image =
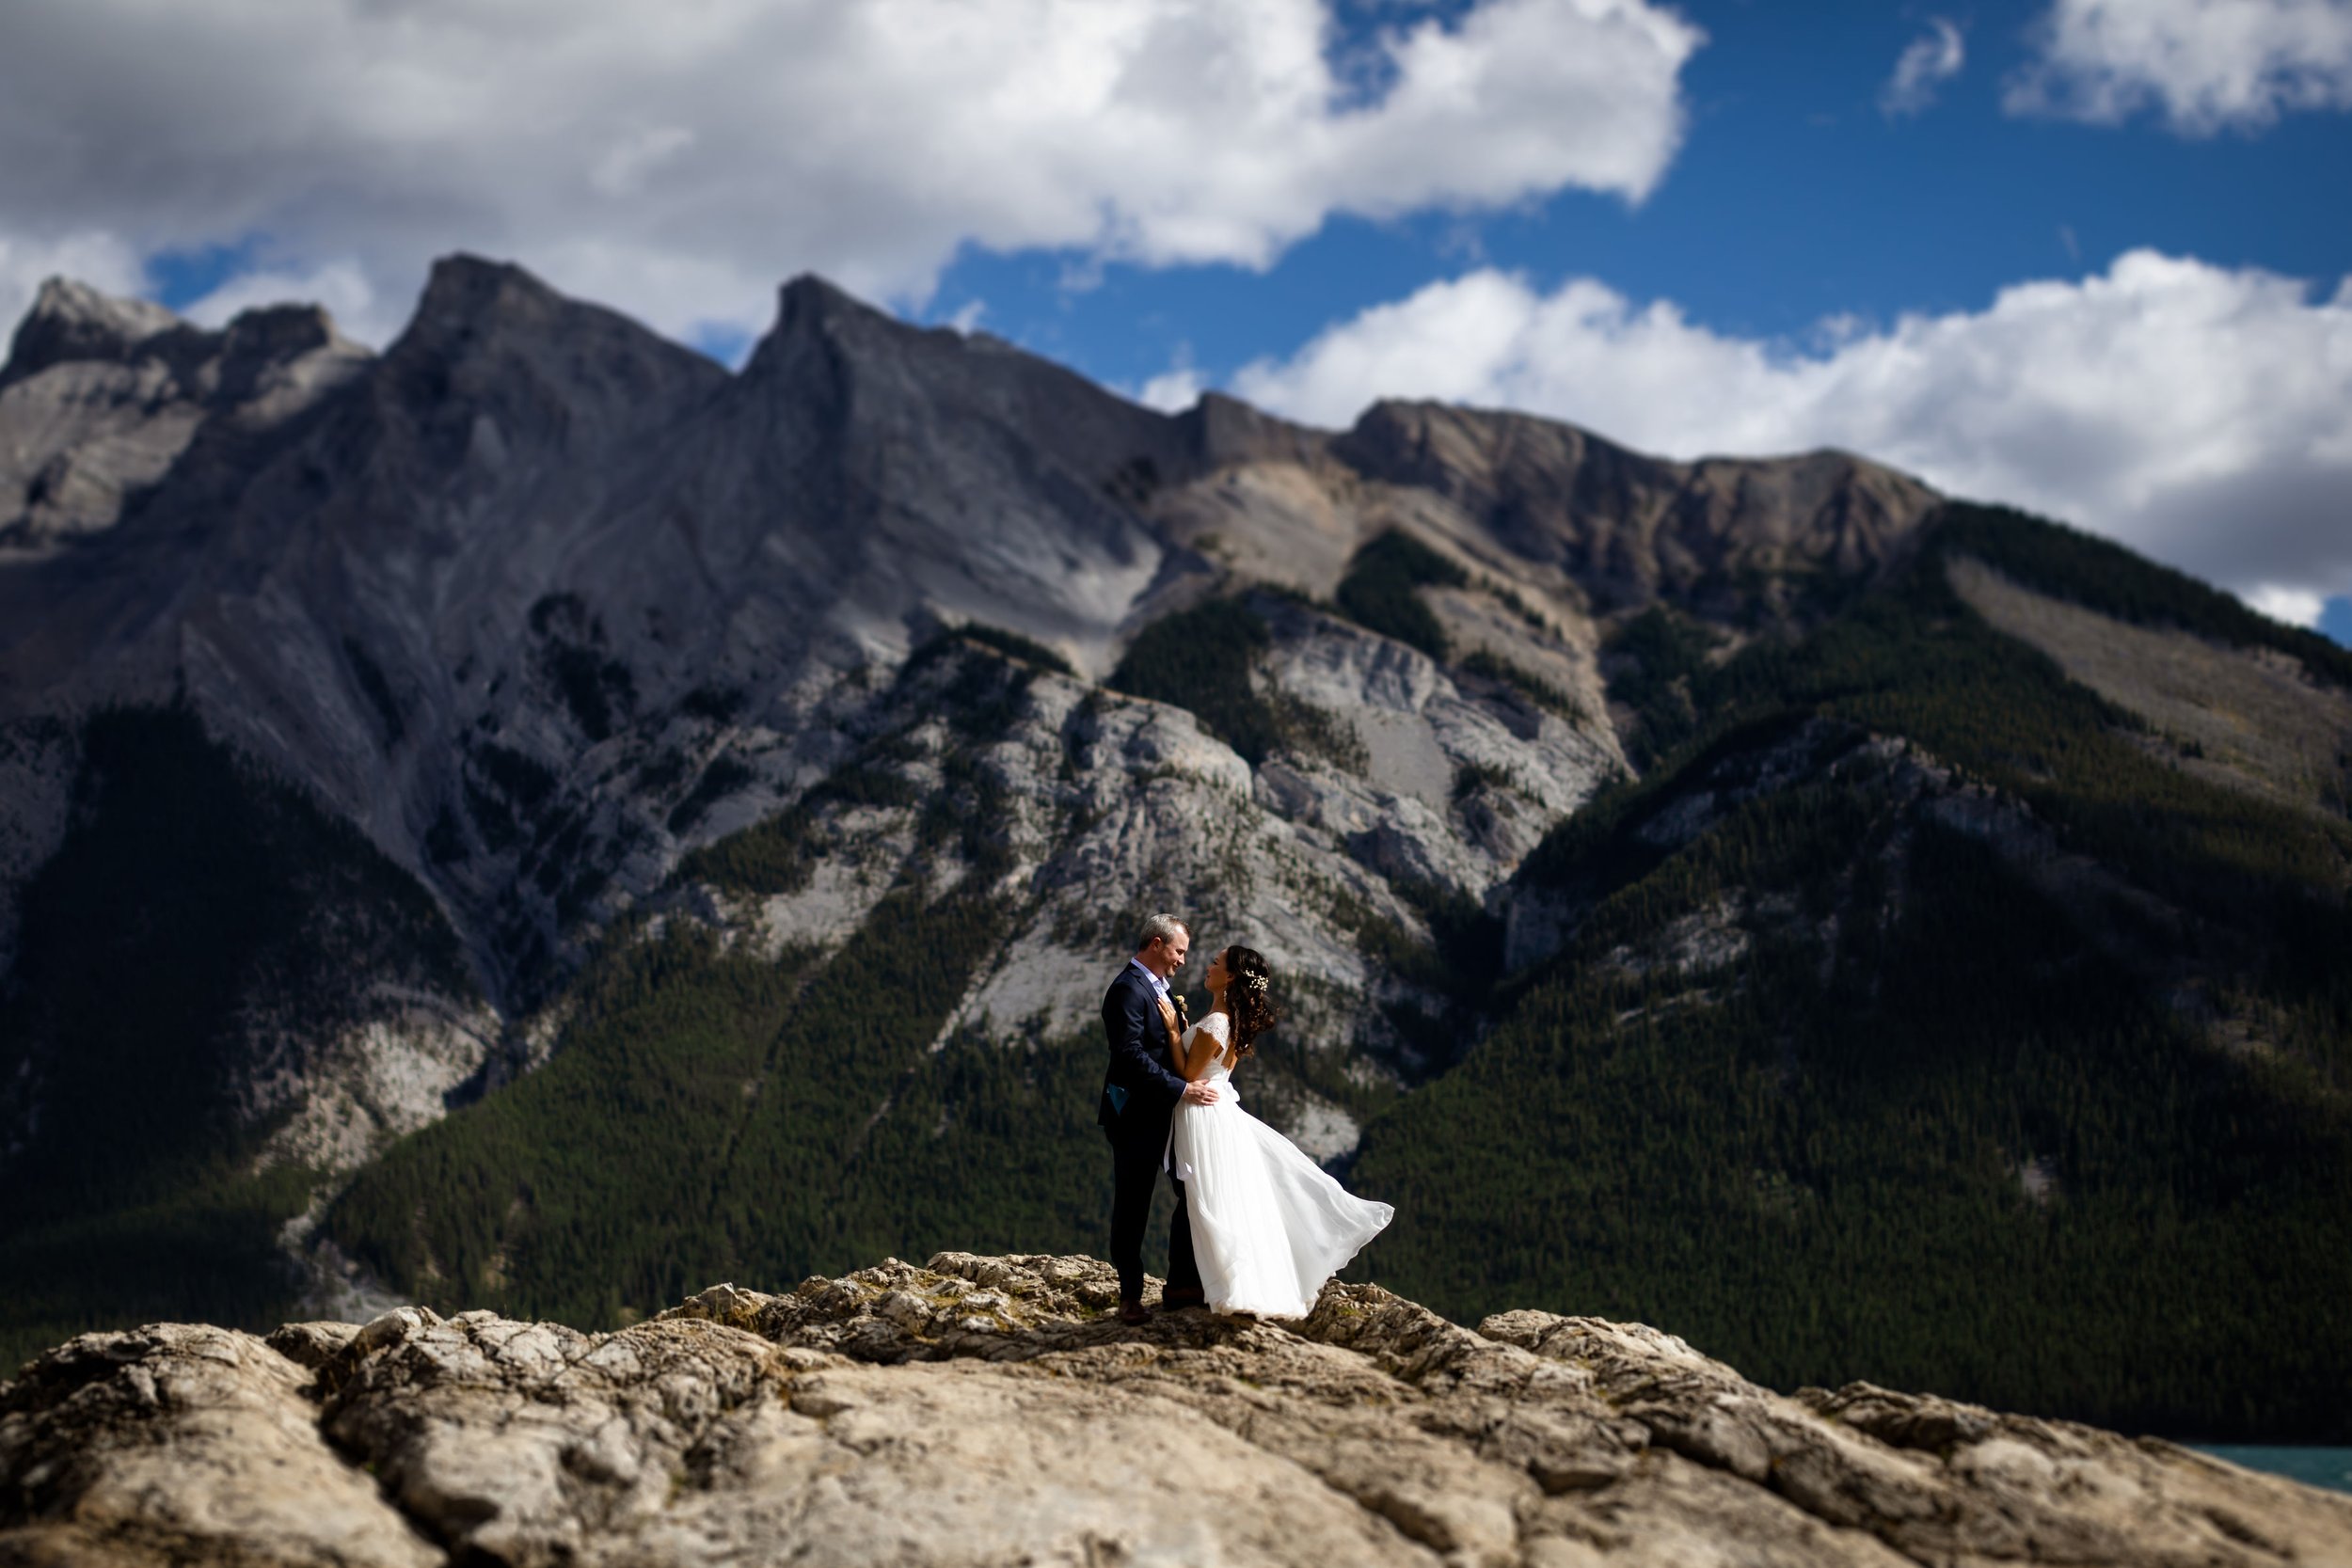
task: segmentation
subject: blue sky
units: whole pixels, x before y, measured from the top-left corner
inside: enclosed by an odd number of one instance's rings
[[[2272,125],[2194,136],[2170,134],[2144,113],[2119,126],[2004,113],[2004,86],[2029,63],[2038,2],[1936,8],[1815,0],[1792,27],[1789,8],[1726,0],[1680,7],[1708,36],[1683,73],[1691,113],[1687,139],[1668,176],[1645,201],[1573,189],[1498,214],[1429,213],[1382,223],[1340,216],[1263,273],[1229,265],[1172,269],[1089,265],[1082,255],[963,253],[922,314],[939,322],[978,306],[980,325],[1116,385],[1136,387],[1180,359],[1198,366],[1213,386],[1250,360],[1291,353],[1321,326],[1475,263],[1511,269],[1541,284],[1588,275],[1636,299],[1666,298],[1720,333],[1803,345],[1826,319],[1982,311],[2003,287],[2032,278],[2082,278],[2137,246],[2326,284],[2352,273],[2352,113],[2287,114]],[[1898,57],[1940,17],[1951,17],[1964,39],[1965,63],[1922,110],[1889,114],[1880,100]],[[2352,595],[2325,596],[2319,629],[2352,644]]]
[[[367,341],[397,333],[431,256],[462,247],[507,257],[733,362],[768,325],[777,281],[814,269],[916,320],[979,326],[1165,406],[1219,386],[1295,418],[1337,425],[1378,395],[1425,395],[1529,408],[1668,455],[1850,446],[1963,493],[2063,515],[2233,588],[2269,611],[2352,638],[2352,0],[2025,0],[1953,5],[1613,0],[988,0],[763,1],[689,11],[653,0],[515,0],[494,11],[330,5],[262,22],[231,0],[191,0],[165,14],[128,0],[35,0],[0,15],[0,309],[13,315],[43,269],[151,294],[206,321],[266,298],[317,297]],[[1899,106],[1888,95],[1905,51],[1927,68]]]
[[[1294,348],[1323,325],[1481,260],[1543,279],[1590,274],[1636,297],[1671,297],[1706,325],[1743,336],[1803,335],[1826,317],[1982,309],[2000,287],[2026,278],[2083,276],[2136,245],[2328,281],[2352,272],[2352,201],[2327,198],[2352,167],[2352,114],[2292,115],[2265,132],[2188,139],[2142,124],[2113,127],[2003,115],[2000,84],[2027,59],[2026,33],[2041,4],[1978,5],[1963,10],[1812,0],[1794,27],[1788,7],[1714,0],[1677,8],[1709,35],[1683,73],[1691,109],[1688,139],[1669,173],[1645,203],[1574,189],[1503,214],[1425,214],[1385,224],[1339,217],[1262,274],[1229,265],[1163,270],[1110,264],[1093,288],[1082,255],[964,253],[946,273],[925,315],[943,321],[979,300],[985,327],[1113,383],[1140,384],[1184,348],[1213,372]],[[1961,18],[1968,59],[1923,113],[1889,118],[1877,102],[1900,53],[1941,13]]]
[[[2326,195],[2352,167],[2352,114],[2295,115],[2264,131],[2184,139],[2141,123],[2121,128],[2003,115],[2000,85],[2029,57],[2025,39],[2041,3],[1947,8],[1809,0],[1798,27],[1787,8],[1739,0],[1678,5],[1708,36],[1683,73],[1691,119],[1686,143],[1667,176],[1645,202],[1573,189],[1499,212],[1423,213],[1382,223],[1340,215],[1263,270],[1230,264],[1163,267],[1096,261],[1081,247],[999,252],[966,244],[910,317],[942,323],[978,304],[978,325],[1113,385],[1138,386],[1184,353],[1213,372],[1295,347],[1324,324],[1480,261],[1545,278],[1589,274],[1638,297],[1668,296],[1709,326],[1748,337],[1803,336],[1826,317],[1980,309],[2002,286],[2030,277],[2083,276],[2136,245],[2321,281],[2352,274],[2352,202]],[[1877,99],[1901,52],[1940,14],[1962,17],[1968,60],[1925,111],[1883,114]],[[196,303],[250,262],[254,243],[161,252],[151,262],[154,296],[179,309]],[[717,327],[691,336],[721,359],[739,360],[757,333]],[[1337,12],[1358,37],[1389,17],[1375,6]]]

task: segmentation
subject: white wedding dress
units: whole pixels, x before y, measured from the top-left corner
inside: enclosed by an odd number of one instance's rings
[[[1179,1101],[1171,1118],[1167,1162],[1184,1184],[1193,1246],[1208,1305],[1214,1311],[1295,1319],[1308,1315],[1323,1285],[1394,1217],[1391,1205],[1357,1198],[1279,1132],[1242,1110],[1230,1077],[1230,1019],[1214,1012],[1189,1027],[1179,1043],[1188,1053],[1202,1031],[1224,1047],[1205,1076],[1221,1089],[1216,1104],[1203,1106]]]

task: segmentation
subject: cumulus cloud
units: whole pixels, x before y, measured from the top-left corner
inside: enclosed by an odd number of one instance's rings
[[[262,269],[242,271],[183,309],[183,314],[201,325],[218,327],[242,310],[254,307],[294,302],[323,305],[345,332],[367,341],[383,342],[404,324],[405,301],[385,300],[371,284],[362,264],[348,258],[304,271]]]
[[[1931,32],[1912,42],[1899,55],[1893,74],[1882,87],[1879,98],[1880,110],[1889,117],[1920,114],[1932,104],[1941,85],[1958,74],[1964,65],[1964,42],[1960,28],[1948,20],[1940,17],[1931,19]]]
[[[1197,402],[1208,384],[1205,375],[1189,362],[1189,355],[1180,355],[1177,361],[1167,370],[1146,380],[1133,394],[1136,401],[1167,413],[1181,413]]]
[[[2204,136],[2224,129],[2257,130],[2289,111],[2352,108],[2352,0],[2056,0],[2030,33],[2036,56],[2007,85],[2005,105],[2011,112],[2117,123],[2151,106],[2160,111],[2172,131]]]
[[[2323,595],[2306,591],[2265,585],[2249,593],[2247,597],[2252,608],[2277,620],[2309,628],[2318,626],[2326,610],[2327,599]]]
[[[249,0],[77,0],[72,5],[0,6],[0,206],[29,232],[104,234],[137,252],[263,240],[254,269],[353,291],[346,265],[372,300],[410,299],[430,253],[462,247],[520,259],[566,290],[617,305],[674,335],[764,326],[781,277],[813,268],[863,293],[918,304],[959,247],[1057,247],[1139,263],[1266,263],[1333,215],[1500,207],[1574,186],[1641,201],[1671,164],[1684,130],[1679,71],[1704,35],[1650,0],[1481,0],[1450,18],[1400,11],[1335,66],[1329,0],[503,0],[496,7],[326,0],[288,7]]]
[[[1289,358],[1254,361],[1232,377],[1236,394],[1311,423],[1344,424],[1376,396],[1422,397],[1526,410],[1568,420],[1636,448],[1681,457],[1843,447],[1910,470],[1947,493],[2016,504],[2108,534],[2308,624],[2325,596],[2352,593],[2352,277],[2323,299],[2299,280],[2138,249],[2117,258],[2103,276],[2012,285],[1981,311],[1907,316],[1878,329],[1847,320],[1823,323],[1809,349],[1720,334],[1689,320],[1672,301],[1636,302],[1588,277],[1542,293],[1520,277],[1486,269],[1437,283],[1331,326]]]

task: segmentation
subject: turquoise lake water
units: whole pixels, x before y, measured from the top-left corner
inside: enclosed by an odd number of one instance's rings
[[[2304,1483],[2352,1494],[2352,1448],[2230,1446],[2190,1445],[2201,1451],[2246,1467],[2282,1475]]]

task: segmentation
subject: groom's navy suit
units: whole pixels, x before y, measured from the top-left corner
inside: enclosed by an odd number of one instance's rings
[[[1186,1083],[1171,1067],[1168,1048],[1172,1031],[1161,1011],[1154,987],[1132,960],[1111,984],[1101,1008],[1110,1055],[1097,1117],[1112,1146],[1115,1181],[1109,1249],[1124,1300],[1139,1301],[1143,1285],[1142,1244],[1151,1205],[1167,1144],[1171,1117]],[[1176,1199],[1170,1228],[1168,1291],[1199,1293],[1200,1281],[1192,1245],[1183,1183],[1170,1175]]]

